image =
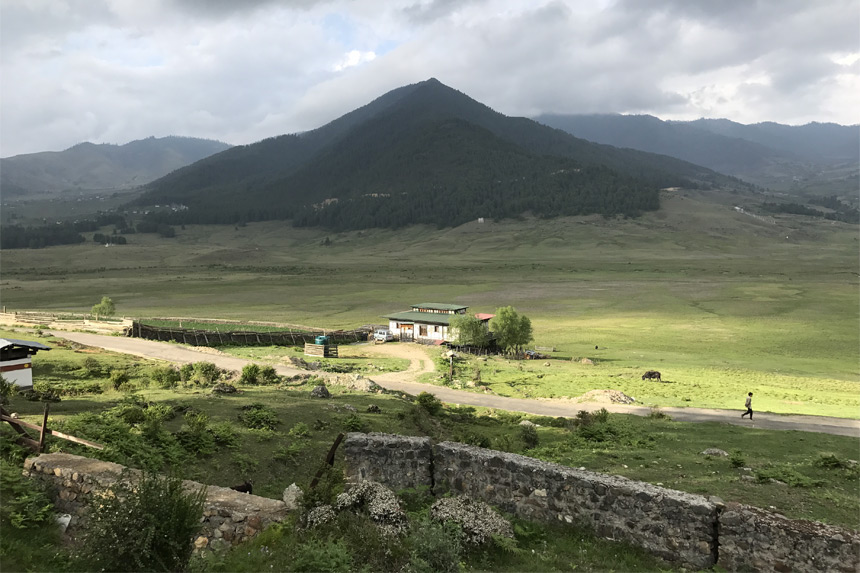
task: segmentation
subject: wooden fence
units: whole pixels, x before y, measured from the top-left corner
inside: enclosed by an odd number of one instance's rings
[[[28,447],[37,453],[41,453],[44,448],[46,434],[49,435],[100,450],[105,448],[103,445],[54,430],[48,429],[47,424],[48,424],[49,404],[45,402],[42,425],[41,426],[34,424],[12,417],[12,415],[0,406],[0,420],[8,422],[18,435],[17,441],[23,445]],[[33,439],[24,429],[25,427],[40,431],[38,441]]]
[[[342,343],[346,344],[366,341],[370,331],[364,328],[346,331],[304,330],[300,331],[289,329],[283,331],[265,332],[239,331],[224,332],[170,327],[158,327],[144,324],[135,320],[126,334],[131,337],[162,341],[172,341],[197,346],[205,346],[210,347],[228,345],[255,346],[262,345],[301,346],[307,343],[313,344],[317,336],[326,335],[332,344]]]

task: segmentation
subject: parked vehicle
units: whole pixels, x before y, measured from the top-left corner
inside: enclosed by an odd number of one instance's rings
[[[375,341],[382,342],[394,341],[394,335],[390,330],[386,329],[377,329],[374,333],[374,337]]]

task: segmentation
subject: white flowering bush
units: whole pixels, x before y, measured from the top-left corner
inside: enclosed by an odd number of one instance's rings
[[[305,525],[307,529],[312,529],[334,520],[337,515],[331,505],[321,505],[311,508],[305,515]]]
[[[380,529],[384,533],[390,535],[402,535],[408,530],[408,520],[406,515],[403,511],[395,494],[387,488],[376,482],[365,481],[355,486],[345,493],[339,494],[333,506],[339,511],[348,510],[366,510],[370,518]]]
[[[458,497],[454,498],[441,498],[430,507],[430,517],[438,522],[453,522],[460,526],[463,533],[463,540],[469,545],[481,545],[489,541],[495,536],[503,537],[512,539],[514,536],[511,524],[485,503],[466,497]]]

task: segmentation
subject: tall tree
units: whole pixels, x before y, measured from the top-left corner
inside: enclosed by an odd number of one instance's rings
[[[496,309],[496,315],[491,321],[490,326],[493,333],[495,334],[498,345],[506,352],[516,351],[517,352],[521,351],[523,347],[533,340],[533,333],[530,319],[524,315],[520,315],[512,306],[507,306]]]
[[[483,322],[475,316],[463,314],[453,316],[449,323],[449,329],[455,331],[456,335],[456,344],[464,346],[486,347],[489,339],[488,332]]]

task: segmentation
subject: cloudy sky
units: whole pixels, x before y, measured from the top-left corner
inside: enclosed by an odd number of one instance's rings
[[[315,128],[396,87],[434,77],[505,114],[531,116],[541,113],[648,113],[664,119],[723,117],[744,123],[771,121],[793,124],[821,121],[860,124],[860,0],[144,0],[1,0],[0,11],[0,156],[63,149],[80,142],[122,143],[149,136],[184,135],[216,139],[239,145],[272,136]]]

